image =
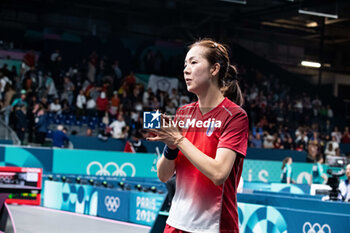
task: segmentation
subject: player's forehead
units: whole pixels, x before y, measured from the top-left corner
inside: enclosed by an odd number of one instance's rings
[[[204,59],[205,57],[205,55],[207,48],[206,48],[202,46],[193,46],[187,53],[186,55],[185,62],[188,62],[193,59]]]

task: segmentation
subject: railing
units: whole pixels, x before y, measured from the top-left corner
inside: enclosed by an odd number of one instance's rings
[[[14,146],[15,145],[20,145],[21,143],[18,137],[14,131],[1,119],[0,120],[0,140],[12,140]]]

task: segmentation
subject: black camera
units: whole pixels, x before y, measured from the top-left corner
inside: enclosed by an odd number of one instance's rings
[[[339,200],[338,195],[339,197],[340,192],[339,188],[340,178],[342,176],[345,174],[345,170],[343,169],[340,170],[336,172],[331,169],[328,169],[327,172],[331,177],[328,178],[327,185],[329,185],[331,188],[331,190],[329,194],[329,199],[332,200]]]
[[[327,156],[326,159],[326,164],[332,169],[328,169],[327,172],[330,176],[328,179],[327,184],[331,187],[331,191],[329,193],[329,200],[333,200],[334,201],[339,200],[339,194],[341,193],[339,189],[340,177],[346,174],[344,168],[347,163],[347,159],[345,157],[335,156]]]

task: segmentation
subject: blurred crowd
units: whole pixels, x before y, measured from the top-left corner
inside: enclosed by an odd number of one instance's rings
[[[51,125],[66,123],[70,126],[78,126],[72,130],[67,130],[66,134],[95,135],[104,138],[112,137],[117,139],[124,138],[131,138],[142,139],[145,133],[142,129],[143,123],[143,111],[158,109],[171,115],[175,114],[177,108],[195,100],[195,96],[188,94],[179,69],[179,88],[167,92],[157,91],[157,93],[139,83],[133,71],[124,72],[118,60],[110,59],[105,56],[99,56],[96,52],[92,52],[90,56],[71,66],[67,67],[63,65],[64,58],[57,49],[38,66],[36,54],[31,50],[25,55],[21,69],[4,65],[0,70],[0,101],[1,111],[4,122],[13,128],[22,142],[29,143],[33,142],[43,144]],[[323,103],[319,97],[297,92],[291,87],[281,82],[280,79],[271,74],[266,74],[261,71],[239,64],[237,65],[240,75],[240,84],[244,93],[245,103],[244,108],[247,112],[250,120],[249,146],[256,148],[267,148],[306,151],[310,162],[315,160],[317,155],[341,155],[339,143],[350,143],[349,127],[339,128],[335,122],[335,114],[329,104]],[[150,73],[160,71],[162,67],[167,66],[161,58],[146,55],[144,65],[144,70]],[[81,127],[85,122],[89,127]],[[56,121],[63,118],[67,121]]]

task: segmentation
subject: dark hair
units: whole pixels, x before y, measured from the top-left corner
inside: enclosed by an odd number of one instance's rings
[[[242,106],[244,102],[244,100],[239,84],[238,80],[237,69],[232,64],[231,66],[228,51],[228,46],[218,43],[211,39],[205,38],[198,41],[192,44],[188,48],[190,49],[196,46],[201,46],[207,48],[205,55],[206,58],[211,65],[214,65],[215,63],[219,63],[220,67],[218,79],[218,84],[222,91],[224,96],[228,98],[237,104],[237,105]]]
[[[327,148],[329,151],[333,151],[333,143],[329,143]]]
[[[282,169],[284,169],[284,168],[287,163],[291,158],[292,157],[285,157],[283,160]]]

